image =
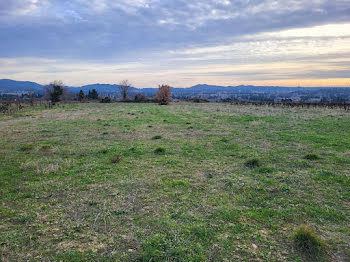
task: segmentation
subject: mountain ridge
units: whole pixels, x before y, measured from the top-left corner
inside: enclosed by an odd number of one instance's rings
[[[190,87],[180,88],[172,88],[172,94],[173,98],[186,99],[197,98],[203,98],[212,100],[233,99],[249,100],[254,99],[258,100],[275,99],[300,99],[304,96],[312,97],[321,99],[324,98],[341,99],[350,100],[350,87],[294,87],[272,86],[236,85],[238,86],[225,86],[202,84],[198,84]],[[38,94],[43,94],[44,90],[44,85],[28,81],[19,81],[8,79],[0,79],[0,94],[21,94],[33,91]],[[105,84],[97,83],[78,87],[74,86],[66,86],[70,92],[77,94],[81,89],[87,94],[89,90],[96,89],[98,93],[105,96],[118,97],[119,95],[118,84]],[[129,91],[131,97],[137,93],[139,93],[151,97],[155,96],[158,88],[139,88],[131,87]]]

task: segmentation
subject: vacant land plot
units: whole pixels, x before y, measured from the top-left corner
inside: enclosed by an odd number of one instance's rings
[[[339,109],[301,109],[261,107],[210,103],[205,104],[174,103],[168,106],[149,104],[77,104],[46,110],[32,110],[15,117],[0,116],[0,192],[1,196],[0,217],[0,260],[7,261],[261,261],[302,261],[306,259],[294,246],[291,235],[297,226],[307,224],[326,242],[327,250],[324,260],[335,261],[349,261],[350,229],[349,225],[350,199],[350,113]]]

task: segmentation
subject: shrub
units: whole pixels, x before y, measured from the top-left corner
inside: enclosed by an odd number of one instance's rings
[[[315,260],[321,256],[324,255],[326,246],[324,240],[319,237],[309,226],[303,225],[296,229],[292,236],[293,241],[296,248],[298,250],[304,255],[308,257],[310,259]]]
[[[160,85],[155,97],[156,101],[157,101],[162,105],[166,105],[170,103],[171,99],[171,87],[168,85]]]
[[[98,93],[96,89],[92,89],[91,91],[90,89],[87,96],[89,100],[90,99],[94,100],[98,99],[99,94]]]
[[[154,152],[157,154],[162,154],[166,152],[164,151],[166,151],[164,147],[159,147],[157,148],[156,148]]]
[[[255,168],[260,166],[261,164],[259,159],[253,158],[254,159],[250,159],[245,162],[245,166],[249,168]]]
[[[154,136],[153,135],[152,140],[157,140],[162,138],[162,136],[158,135]]]
[[[314,153],[309,153],[305,155],[304,158],[308,160],[319,160],[320,158],[320,156]]]
[[[100,102],[103,103],[111,103],[111,98],[109,97],[105,97],[101,99]]]
[[[189,100],[192,101],[194,103],[205,103],[209,102],[209,100],[201,98],[194,98]]]
[[[146,96],[140,93],[137,93],[134,98],[134,101],[137,102],[148,102],[149,100]]]
[[[55,81],[44,87],[45,96],[49,99],[50,99],[52,103],[55,103],[60,101],[61,100],[61,96],[64,94],[65,90],[64,85],[62,81]]]

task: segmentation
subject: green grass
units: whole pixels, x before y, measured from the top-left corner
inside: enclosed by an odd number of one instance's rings
[[[345,261],[349,258],[350,228],[349,224],[350,184],[350,114],[340,109],[261,107],[247,105],[176,103],[166,106],[127,103],[97,104],[68,104],[53,109],[29,108],[13,116],[0,116],[0,221],[0,261],[309,261],[297,244],[294,229],[305,223],[317,230],[318,237],[327,243],[327,255],[321,259],[332,261]]]
[[[303,225],[299,227],[298,227],[294,233],[293,232],[292,238],[294,242],[295,247],[305,256],[307,260],[314,261],[319,261],[321,260],[325,257],[326,253],[326,246],[325,241],[321,238],[308,226]]]

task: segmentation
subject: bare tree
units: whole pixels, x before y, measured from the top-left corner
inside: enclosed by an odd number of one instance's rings
[[[168,85],[161,85],[158,90],[156,94],[156,95],[155,99],[160,103],[158,104],[164,105],[168,105],[171,100],[171,87]]]
[[[75,97],[75,95],[69,91],[69,89],[65,87],[62,87],[63,92],[62,93],[61,98],[60,96],[60,100],[65,102],[73,100]]]
[[[131,84],[128,80],[124,80],[119,83],[118,87],[121,93],[122,99],[125,100],[129,97],[128,96],[131,86]]]
[[[33,88],[29,88],[28,91],[27,95],[28,95],[30,105],[33,106],[34,106],[34,90]]]

